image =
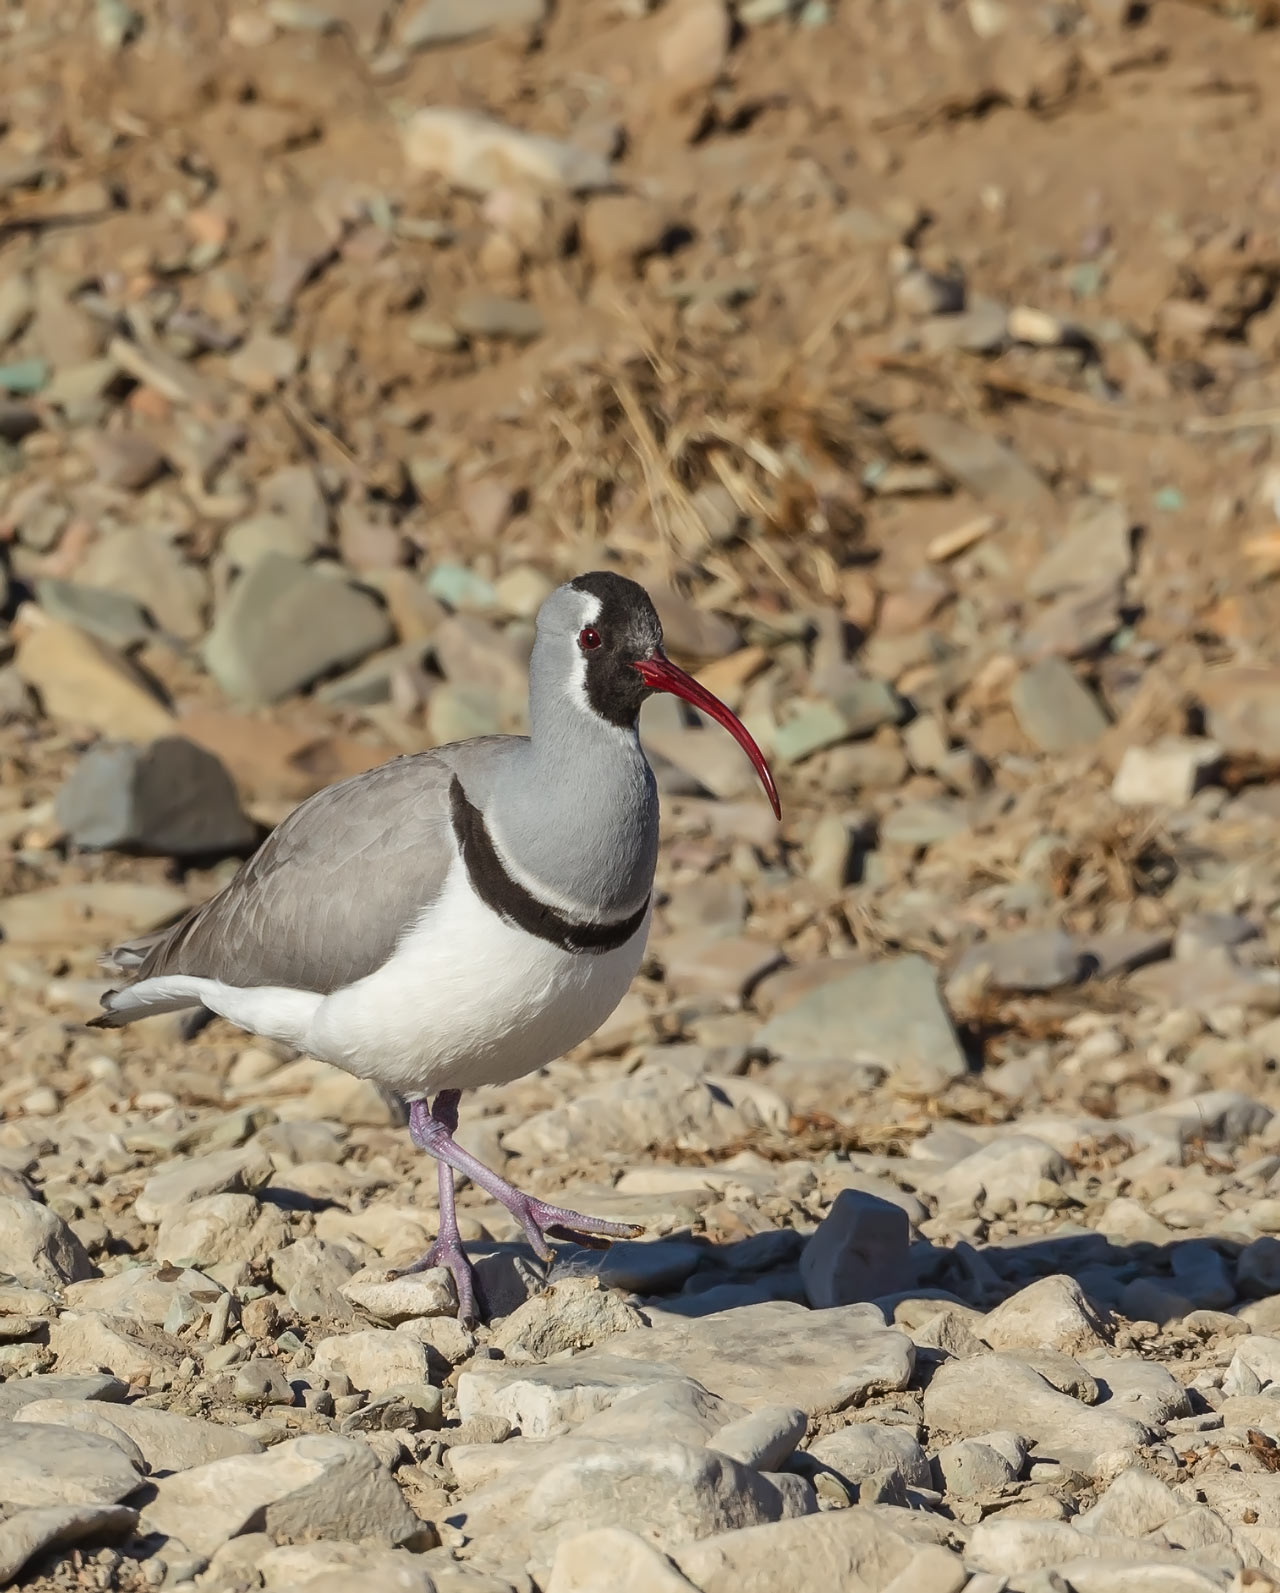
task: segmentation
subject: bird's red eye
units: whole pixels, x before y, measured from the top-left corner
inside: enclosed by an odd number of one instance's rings
[[[595,650],[601,646],[602,640],[598,631],[590,627],[586,627],[580,631],[578,639],[580,648],[584,651]]]

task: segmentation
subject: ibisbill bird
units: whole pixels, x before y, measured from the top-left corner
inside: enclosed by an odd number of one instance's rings
[[[166,930],[118,946],[107,961],[130,980],[105,995],[95,1026],[118,1027],[150,1015],[197,1007],[393,1090],[407,1102],[411,1139],[439,1163],[439,1236],[411,1271],[444,1265],[455,1278],[461,1318],[475,1320],[477,1296],[456,1220],[452,1168],[511,1211],[539,1256],[549,1260],[548,1230],[605,1239],[634,1236],[632,1226],[596,1219],[525,1195],[455,1141],[461,1090],[510,1081],[544,1066],[589,1037],[618,1005],[641,964],[652,913],[659,821],[657,786],[637,733],[641,704],[655,692],[673,693],[717,721],[741,743],[780,818],[777,790],[761,750],[733,711],[666,657],[658,614],[643,587],[613,572],[593,572],[557,587],[542,604],[529,666],[529,736],[484,736],[398,759],[318,792],[287,816],[221,892]]]

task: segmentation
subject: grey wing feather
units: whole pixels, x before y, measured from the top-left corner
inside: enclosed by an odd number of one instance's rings
[[[454,760],[429,753],[398,759],[315,794],[290,814],[219,894],[164,932],[117,948],[115,962],[136,981],[172,974],[211,978],[239,987],[279,986],[328,994],[372,973],[388,959],[402,934],[439,893],[456,852],[447,803]]]

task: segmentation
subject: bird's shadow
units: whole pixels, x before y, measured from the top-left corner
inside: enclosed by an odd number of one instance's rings
[[[891,1322],[895,1306],[904,1298],[930,1298],[987,1312],[1039,1279],[1062,1274],[1074,1279],[1093,1306],[1165,1326],[1194,1309],[1228,1310],[1250,1298],[1275,1293],[1261,1281],[1253,1289],[1236,1286],[1237,1263],[1247,1241],[1208,1234],[1167,1242],[1119,1241],[1103,1233],[1083,1230],[978,1246],[965,1240],[943,1246],[922,1237],[911,1244],[905,1264],[887,1275],[872,1264],[863,1270],[851,1259],[841,1303],[876,1302]],[[807,1237],[790,1229],[776,1229],[724,1244],[687,1232],[648,1241],[623,1241],[603,1250],[557,1243],[554,1261],[547,1267],[523,1244],[485,1245],[486,1255],[518,1257],[549,1283],[595,1275],[605,1286],[626,1289],[642,1308],[693,1318],[775,1300],[808,1302],[799,1262]],[[1121,1308],[1126,1287],[1139,1281],[1156,1285],[1141,1296],[1141,1310]],[[1252,1241],[1252,1247],[1275,1246],[1265,1273],[1280,1278],[1280,1238]],[[1220,1268],[1204,1251],[1222,1258]]]

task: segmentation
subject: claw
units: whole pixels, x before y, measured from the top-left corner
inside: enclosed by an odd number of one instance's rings
[[[446,1267],[452,1275],[458,1300],[458,1320],[465,1326],[474,1326],[479,1320],[476,1303],[472,1269],[463,1249],[460,1239],[452,1239],[443,1235],[436,1239],[425,1253],[411,1264],[392,1270],[389,1274],[392,1278],[411,1275],[437,1267]]]
[[[415,1143],[439,1161],[440,1225],[438,1237],[424,1257],[402,1272],[414,1272],[441,1265],[449,1268],[457,1287],[460,1321],[473,1322],[477,1319],[473,1275],[458,1233],[450,1168],[460,1171],[515,1216],[535,1253],[546,1263],[555,1259],[546,1237],[547,1230],[562,1232],[586,1243],[638,1237],[644,1229],[636,1225],[595,1218],[539,1200],[515,1188],[455,1142],[457,1091],[444,1092],[430,1110],[424,1101],[415,1101],[410,1110],[410,1130]]]

